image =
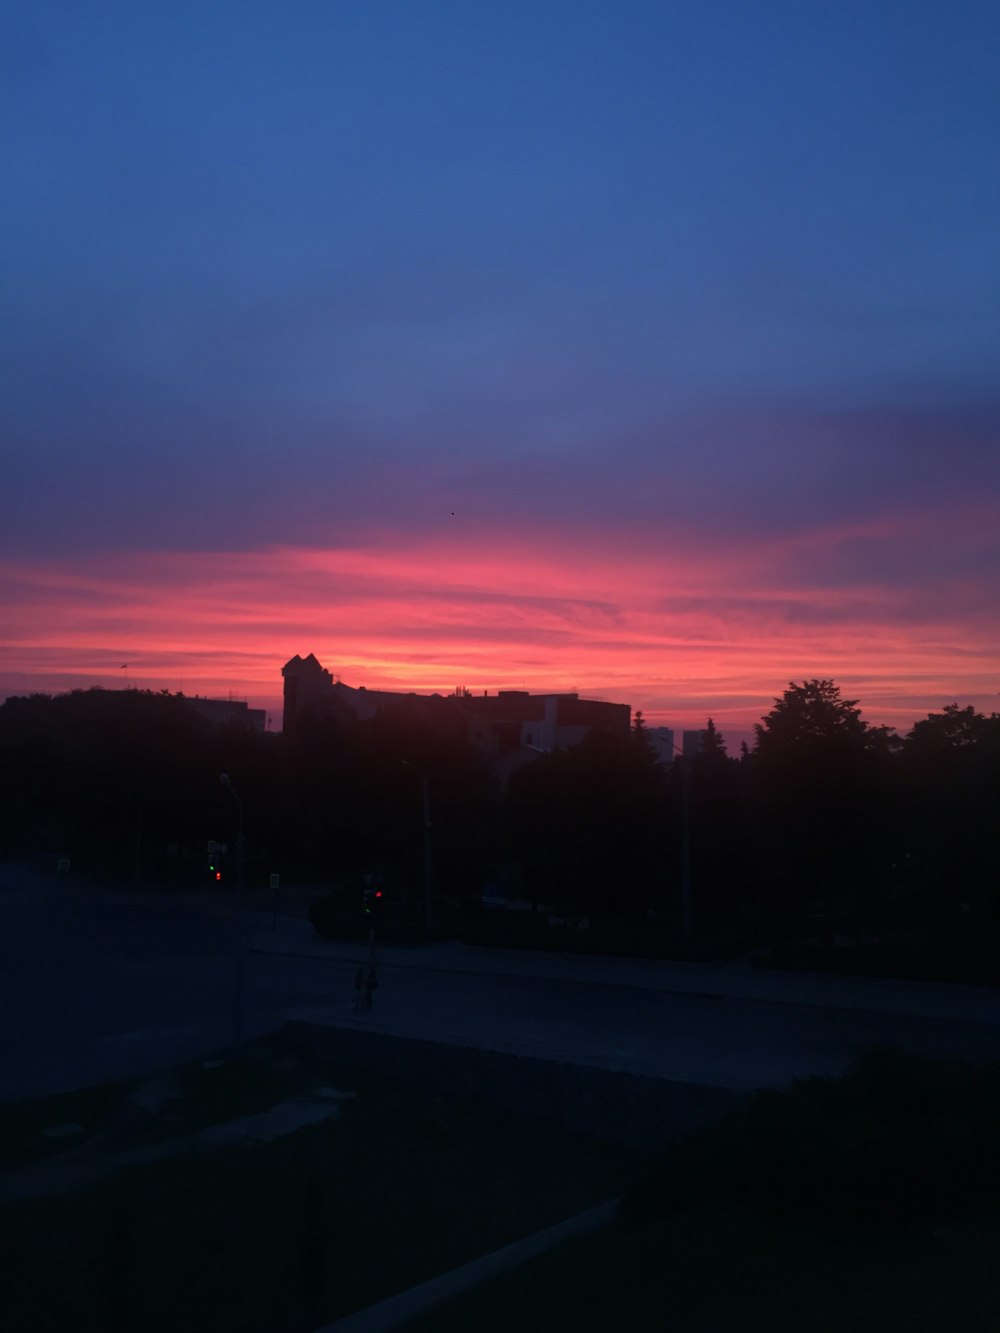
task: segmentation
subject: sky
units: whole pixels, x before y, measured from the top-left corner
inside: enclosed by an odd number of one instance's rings
[[[1000,711],[1000,8],[985,0],[282,0],[12,0],[0,62],[3,151],[0,466],[0,696],[102,685],[246,698],[280,722],[281,665],[309,651],[349,685],[420,690],[560,689],[628,703],[654,725],[700,726],[710,714],[725,735],[745,737],[790,681],[832,677],[871,721],[906,729],[950,701]]]

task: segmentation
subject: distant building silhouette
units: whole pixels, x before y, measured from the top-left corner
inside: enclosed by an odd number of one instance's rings
[[[351,687],[334,678],[311,653],[305,659],[296,654],[282,669],[284,684],[283,730],[288,734],[307,719],[328,716],[367,721],[386,709],[404,713],[458,733],[465,731],[463,715],[455,708],[456,696],[426,695]]]
[[[673,728],[663,726],[646,729],[646,734],[656,756],[657,761],[664,764],[669,764],[673,762],[675,755],[675,734]]]
[[[215,727],[234,726],[241,729],[263,733],[266,728],[266,710],[250,708],[248,703],[243,700],[205,698],[198,696],[190,696],[179,692],[169,697],[177,698]],[[119,690],[105,690],[101,687],[95,687],[86,693],[117,696],[151,695],[155,698],[157,692],[127,688]],[[157,693],[168,695],[169,691],[164,690]]]
[[[266,711],[262,709],[251,709],[246,701],[234,700],[224,700],[185,696],[187,704],[216,727],[234,726],[261,733],[265,731]]]
[[[685,758],[692,758],[698,755],[703,748],[706,731],[702,730],[685,730],[682,734],[682,753]]]
[[[592,729],[629,734],[630,705],[580,699],[577,693],[532,694],[521,690],[504,690],[476,695],[464,689],[449,695],[431,695],[353,688],[334,678],[311,653],[305,659],[296,654],[282,669],[284,681],[284,730],[289,733],[308,716],[331,715],[367,720],[388,708],[410,711],[441,727],[457,731],[491,760],[508,756],[505,766],[512,764],[515,753],[521,751],[525,762],[534,754],[578,745]]]
[[[283,730],[287,733],[294,729],[300,717],[316,707],[327,708],[334,683],[331,674],[321,666],[312,652],[305,659],[296,654],[282,669],[283,685]]]

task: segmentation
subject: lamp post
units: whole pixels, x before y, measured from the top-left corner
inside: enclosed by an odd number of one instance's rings
[[[685,943],[689,943],[691,936],[691,873],[690,840],[691,774],[690,760],[683,755],[680,760],[682,791],[682,936]]]
[[[240,912],[240,903],[243,880],[243,803],[226,772],[219,776],[221,784],[229,790],[237,802],[239,814],[237,838],[237,883],[234,904],[235,921],[234,926],[232,1030],[232,1045],[237,1046],[243,1038],[245,997],[243,945]]]
[[[236,844],[237,856],[237,892],[241,892],[243,885],[243,832],[244,810],[243,803],[235,789],[228,774],[224,773],[220,775],[220,783],[228,789],[238,804],[238,827]]]
[[[692,930],[691,889],[691,852],[690,843],[692,766],[690,756],[685,754],[682,748],[672,743],[672,747],[677,753],[675,764],[681,775],[681,809],[682,817],[681,840],[682,938],[686,944],[690,942]]]
[[[424,855],[424,883],[425,891],[424,908],[425,930],[429,937],[433,920],[433,894],[429,779],[426,774],[409,761],[403,760],[402,764],[419,775],[421,783]]]

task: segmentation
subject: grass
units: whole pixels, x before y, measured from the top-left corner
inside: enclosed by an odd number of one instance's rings
[[[130,1168],[79,1194],[23,1202],[0,1209],[0,1242],[10,1275],[5,1281],[6,1326],[55,1333],[70,1327],[203,1333],[303,1333],[616,1195],[636,1159],[632,1153],[572,1136],[555,1125],[518,1118],[481,1103],[438,1094],[418,1084],[316,1063],[308,1074],[359,1095],[342,1106],[342,1117],[267,1145],[231,1149]]]
[[[929,1225],[859,1227],[842,1223],[801,1224],[769,1218],[735,1204],[716,1202],[638,1229],[620,1226],[566,1245],[463,1297],[453,1299],[406,1326],[413,1333],[506,1333],[513,1328],[538,1333],[605,1333],[610,1328],[677,1333],[885,1333],[994,1333],[1000,1325],[1000,1272],[995,1261],[1000,1243],[1000,1211],[955,1222],[939,1234]]]
[[[810,971],[847,975],[987,986],[1000,985],[997,928],[987,923],[959,931],[945,928],[907,938],[887,939],[863,943],[836,944],[817,940],[800,940],[772,946],[758,952],[753,959],[755,965],[775,970]]]
[[[664,1146],[622,1193],[618,1224],[604,1233],[572,1243],[411,1325],[443,1333],[524,1328],[530,1330],[671,1329],[671,1333],[745,1333],[757,1329],[771,1333],[873,1333],[887,1327],[902,1333],[991,1333],[1000,1327],[1000,1125],[1000,1064],[931,1060],[886,1047],[871,1047],[841,1079],[804,1079],[784,1090],[759,1092],[716,1121]]]
[[[143,1080],[137,1079],[89,1087],[20,1102],[0,1104],[0,1169],[7,1170],[27,1166],[75,1149],[93,1138],[130,1120],[127,1133],[128,1146],[183,1137],[204,1127],[267,1110],[309,1086],[300,1068],[282,1066],[279,1058],[242,1056],[216,1061],[195,1061],[177,1071],[169,1100],[148,1115],[128,1115],[130,1097],[140,1089]],[[45,1131],[54,1127],[78,1125],[81,1132],[48,1138]]]
[[[137,1085],[132,1081],[97,1086],[15,1103],[0,1103],[0,1170],[8,1170],[32,1164],[78,1146],[87,1138],[103,1129],[126,1103],[128,1094]],[[81,1133],[65,1137],[47,1138],[46,1129],[73,1124],[81,1126]]]
[[[719,1120],[665,1146],[652,1158],[572,1136],[555,1125],[519,1118],[488,1105],[302,1054],[298,1066],[277,1048],[263,1071],[235,1060],[214,1070],[192,1065],[186,1074],[188,1124],[276,1095],[291,1080],[355,1090],[341,1117],[271,1144],[135,1167],[78,1194],[8,1206],[0,1211],[0,1242],[7,1261],[7,1327],[51,1333],[70,1327],[201,1333],[304,1333],[620,1194],[623,1220],[602,1233],[570,1243],[411,1324],[441,1333],[671,1328],[671,1333],[882,1333],[993,1333],[1000,1325],[1000,1139],[996,1119],[1000,1066],[932,1060],[872,1047],[843,1079],[811,1079],[757,1094]]]
[[[178,1075],[176,1087],[177,1096],[165,1105],[162,1113],[138,1137],[143,1143],[183,1137],[203,1128],[268,1110],[285,1100],[295,1097],[315,1084],[315,1079],[308,1077],[295,1061],[281,1058],[280,1050],[275,1050],[275,1058],[247,1056],[230,1057],[220,1061],[197,1061],[183,1068]]]

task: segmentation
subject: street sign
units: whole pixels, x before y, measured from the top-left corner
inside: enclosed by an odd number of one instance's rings
[[[280,888],[280,875],[276,873],[271,873],[269,878],[270,880],[270,887],[273,891],[278,892]]]

